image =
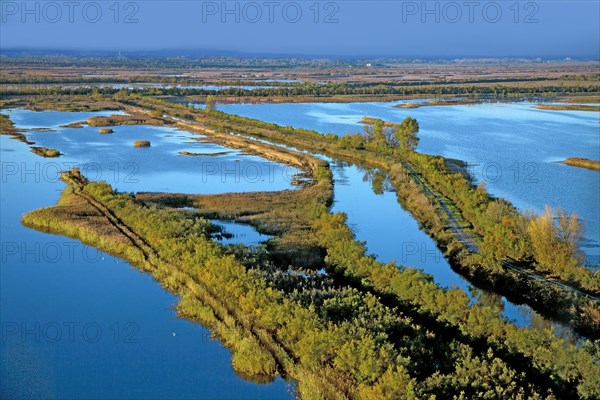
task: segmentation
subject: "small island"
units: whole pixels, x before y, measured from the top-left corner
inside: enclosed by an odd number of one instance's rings
[[[150,141],[144,140],[135,140],[133,144],[135,148],[146,148],[151,146],[151,145]]]
[[[377,118],[365,116],[358,122],[365,125],[373,125],[377,123],[382,123],[384,127],[395,127],[397,124],[388,121],[384,121]]]
[[[185,151],[181,151],[177,153],[180,155],[186,156],[201,157],[214,157],[226,155],[230,153],[231,152],[226,151],[211,153],[198,153]]]
[[[100,128],[99,131],[101,134],[109,134],[114,133],[113,129],[109,128]]]
[[[51,158],[58,157],[62,155],[58,150],[50,148],[41,147],[37,147],[33,146],[35,147],[31,147],[31,151],[36,154],[43,157]]]
[[[418,108],[422,106],[422,103],[404,103],[393,106],[396,108],[409,109]]]
[[[417,108],[425,106],[442,106],[465,105],[470,105],[479,104],[480,101],[472,99],[444,99],[442,100],[432,100],[423,102],[415,103],[406,103],[398,104],[393,106],[394,108],[411,109]]]
[[[63,128],[83,128],[83,125],[87,123],[84,121],[77,121],[79,122],[75,122],[64,125],[61,125],[58,127]]]
[[[593,160],[585,158],[575,157],[570,157],[561,162],[567,165],[579,167],[593,170],[600,171],[600,161]]]
[[[571,104],[539,104],[534,107],[541,110],[565,111],[593,111],[600,112],[600,105]]]

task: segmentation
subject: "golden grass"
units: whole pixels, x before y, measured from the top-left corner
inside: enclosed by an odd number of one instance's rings
[[[36,154],[40,156],[50,158],[58,157],[63,154],[59,151],[55,149],[42,147],[31,147],[31,151]]]
[[[570,157],[562,162],[567,165],[590,169],[593,170],[600,171],[600,161],[593,160],[585,158],[575,157]]]
[[[424,102],[418,103],[407,103],[399,104],[394,106],[395,108],[410,109],[422,107],[427,106],[442,106],[465,105],[476,104],[481,103],[481,100],[469,99],[447,99],[441,100],[432,100]]]
[[[404,104],[399,104],[394,106],[395,108],[408,109],[413,109],[418,108],[422,106],[422,103],[402,103]]]
[[[134,140],[133,146],[136,148],[144,148],[151,147],[151,142],[146,140],[136,140],[135,142]]]
[[[396,123],[381,120],[377,118],[364,116],[359,122],[363,124],[370,125],[372,125],[379,121],[382,121],[384,126],[393,128],[398,126],[398,124]]]
[[[181,151],[177,153],[180,154],[178,155],[197,157],[216,157],[226,155],[231,153],[229,151],[225,151],[213,153],[198,153],[185,151]]]
[[[136,110],[131,110],[131,114],[127,115],[96,116],[87,119],[87,124],[94,127],[103,126],[130,125],[150,125],[161,126],[166,124],[164,119],[151,117],[149,114],[136,112]]]
[[[543,110],[566,111],[591,111],[600,112],[600,106],[598,105],[573,104],[557,105],[537,104],[535,108]]]
[[[136,201],[149,205],[178,208],[183,207],[192,207],[196,209],[197,214],[206,218],[228,220],[249,224],[255,227],[258,232],[275,236],[267,242],[269,252],[273,258],[283,263],[314,269],[320,267],[322,260],[321,250],[311,229],[314,216],[312,210],[319,205],[325,206],[331,203],[333,191],[331,181],[326,179],[302,189],[274,192],[229,193],[210,195],[193,195],[166,193],[137,193]]]

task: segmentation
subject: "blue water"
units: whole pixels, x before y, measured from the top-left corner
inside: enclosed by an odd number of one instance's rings
[[[281,378],[266,386],[250,383],[236,376],[231,367],[228,350],[209,338],[209,333],[202,326],[178,319],[171,307],[178,299],[165,291],[147,275],[139,272],[127,263],[71,239],[30,230],[19,224],[20,215],[30,210],[54,204],[65,186],[56,179],[58,170],[77,164],[92,179],[104,179],[124,191],[169,191],[189,193],[219,193],[229,191],[275,190],[291,188],[288,181],[294,170],[220,146],[192,140],[198,136],[167,128],[131,126],[115,127],[114,134],[100,135],[97,128],[58,128],[64,124],[85,119],[92,115],[109,115],[113,113],[67,113],[14,110],[10,114],[17,126],[25,128],[50,127],[57,132],[28,132],[27,136],[42,146],[57,148],[66,155],[55,159],[45,159],[32,154],[24,143],[1,136],[2,185],[1,196],[2,226],[2,265],[0,269],[0,313],[2,320],[1,397],[16,398],[140,398],[289,398],[291,389]],[[347,212],[350,226],[380,260],[416,266],[433,275],[435,281],[444,286],[457,286],[471,292],[476,301],[495,304],[518,325],[562,328],[536,315],[529,307],[511,304],[501,297],[476,290],[452,270],[431,239],[419,229],[417,223],[398,205],[395,193],[387,190],[375,194],[369,175],[355,166],[334,164],[333,168],[335,183],[335,211]],[[235,235],[228,243],[258,244],[266,238],[247,226],[225,222],[225,228]],[[235,171],[235,165],[253,163],[275,169],[274,179],[256,180]],[[176,155],[180,150],[201,153],[229,152],[219,157],[192,157]],[[132,142],[139,139],[150,140],[153,146],[148,149],[133,149]],[[206,169],[224,162],[222,171]],[[94,164],[99,165],[100,177],[94,175]],[[74,330],[71,341],[69,326]],[[130,169],[130,162],[138,169]]]
[[[93,87],[119,89],[128,89],[128,90],[153,88],[170,89],[174,88],[183,89],[205,90],[216,91],[222,91],[230,89],[252,90],[259,89],[267,89],[280,87],[281,86],[265,85],[191,85],[173,84],[151,83],[111,83],[107,84],[101,83],[96,84],[77,84],[61,85],[61,89],[66,89],[89,88]],[[54,85],[47,85],[48,87],[52,87]],[[9,90],[12,87],[8,86]]]
[[[225,233],[232,235],[231,237],[224,237],[218,240],[221,243],[225,245],[235,244],[239,244],[241,243],[247,246],[257,246],[267,241],[271,236],[259,233],[255,228],[249,225],[232,221],[214,220],[210,221],[215,225],[221,226],[224,230]]]
[[[413,109],[401,109],[392,107],[401,102],[383,103],[325,103],[259,104],[234,104],[217,106],[222,111],[286,125],[342,135],[363,130],[360,121],[364,115],[400,123],[407,115],[419,120],[421,140],[418,151],[463,160],[472,164],[471,173],[477,181],[485,180],[490,194],[508,199],[521,210],[532,209],[540,213],[546,204],[577,213],[585,228],[584,239],[580,246],[594,268],[600,261],[600,176],[598,172],[564,165],[556,162],[569,157],[584,157],[600,161],[600,113],[581,111],[558,111],[538,110],[528,103],[501,103],[449,106],[430,106]]]
[[[381,186],[373,184],[373,176],[377,172],[332,159],[320,154],[312,154],[329,162],[334,182],[334,200],[331,212],[344,212],[347,217],[347,223],[353,231],[357,239],[364,242],[370,254],[384,262],[393,262],[419,269],[429,274],[438,285],[448,288],[455,287],[462,289],[470,296],[471,302],[495,307],[500,315],[519,326],[540,329],[548,329],[553,328],[556,335],[570,341],[576,340],[571,330],[566,326],[546,319],[526,305],[512,303],[504,297],[497,294],[479,289],[471,284],[462,276],[454,272],[431,238],[422,231],[413,217],[398,204],[397,197],[388,180]],[[289,146],[280,145],[285,148],[298,151],[303,151]],[[252,139],[263,143],[262,139]]]
[[[230,353],[201,325],[177,318],[173,308],[178,298],[162,289],[148,274],[142,273],[125,262],[70,238],[42,233],[24,227],[20,222],[21,215],[31,210],[55,204],[65,185],[48,173],[64,158],[45,159],[31,153],[28,145],[0,135],[0,158],[2,169],[0,199],[1,223],[0,312],[2,335],[0,342],[0,397],[13,399],[26,398],[60,399],[113,398],[148,398],[275,399],[290,398],[294,388],[279,378],[269,384],[257,384],[246,381],[236,375],[230,364]],[[52,143],[62,143],[58,148],[79,164],[93,160],[109,163],[120,157],[118,146],[102,146],[83,142],[93,134],[79,128],[38,135],[53,135]],[[15,119],[18,126],[49,127],[80,120],[99,113],[44,113],[27,114]],[[147,189],[153,187],[148,174],[141,173],[139,186]],[[167,169],[169,159],[156,153],[152,156]],[[95,128],[94,141],[111,140],[110,135],[100,135]],[[162,181],[157,186],[179,188],[181,184]],[[71,151],[82,149],[81,159]],[[181,157],[169,153],[174,162]],[[164,147],[158,146],[154,149],[169,148],[167,140]],[[71,140],[57,138],[63,135]],[[110,151],[98,152],[107,147]]]
[[[395,262],[400,265],[417,268],[432,276],[434,281],[442,287],[457,287],[469,294],[472,302],[494,306],[500,314],[518,326],[527,327],[555,328],[557,335],[569,339],[573,336],[570,330],[562,325],[546,320],[526,305],[519,305],[512,303],[502,296],[477,289],[459,274],[454,271],[431,237],[421,230],[415,219],[398,204],[397,195],[390,187],[382,192],[374,191],[371,178],[366,171],[356,166],[332,162],[331,166],[334,177],[334,204],[331,211],[346,213],[348,224],[353,231],[357,239],[365,242],[368,252],[383,262]]]
[[[416,220],[398,204],[398,200],[395,192],[391,190],[386,190],[378,194],[373,191],[371,179],[367,172],[354,165],[347,165],[334,162],[331,166],[334,174],[334,204],[332,208],[332,212],[346,212],[348,219],[348,224],[359,240],[365,240],[368,251],[384,262],[395,261],[399,264],[419,268],[433,275],[436,282],[447,287],[455,286],[468,291],[470,286],[467,280],[454,272],[434,242],[425,232],[420,229]]]
[[[211,143],[202,142],[203,136],[167,127],[139,126],[128,125],[113,127],[114,134],[99,134],[99,127],[69,128],[59,128],[69,122],[85,120],[85,115],[52,111],[36,112],[17,109],[6,111],[16,126],[29,129],[37,127],[51,128],[57,132],[28,132],[27,137],[39,146],[59,149],[64,155],[59,158],[46,160],[46,169],[40,172],[55,181],[59,170],[68,169],[77,163],[86,177],[92,180],[105,180],[119,190],[128,192],[147,191],[212,194],[227,192],[276,191],[295,188],[290,182],[297,169]],[[133,142],[137,140],[150,140],[151,148],[133,148]],[[180,151],[203,154],[228,153],[220,156],[190,156],[178,155]],[[111,115],[110,111],[101,115]]]

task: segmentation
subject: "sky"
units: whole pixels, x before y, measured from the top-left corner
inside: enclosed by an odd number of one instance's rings
[[[106,50],[125,53],[136,50],[177,50],[190,49],[269,54],[296,55],[432,57],[491,57],[600,58],[600,0],[575,1],[555,0],[525,1],[504,0],[492,1],[445,1],[354,0],[320,1],[313,0],[173,1],[158,0],[128,1],[103,0],[93,1],[62,0],[54,1],[14,1],[0,0],[0,49],[42,49]]]

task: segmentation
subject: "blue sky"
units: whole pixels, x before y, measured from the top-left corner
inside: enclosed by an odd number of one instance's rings
[[[120,51],[178,49],[202,49],[236,51],[248,53],[367,56],[379,55],[404,56],[455,57],[465,56],[600,57],[600,4],[599,0],[583,1],[426,1],[381,1],[351,0],[327,1],[304,0],[288,1],[170,1],[156,0],[134,1],[107,1],[46,1],[28,2],[0,0],[0,46],[4,49],[17,48],[40,49],[95,49]]]

